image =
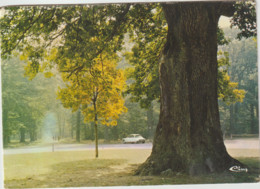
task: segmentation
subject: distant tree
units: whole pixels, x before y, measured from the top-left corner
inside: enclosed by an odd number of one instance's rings
[[[257,66],[257,50],[255,38],[248,38],[250,39],[236,40],[232,40],[223,50],[227,51],[229,54],[231,64],[228,72],[231,79],[239,84],[238,87],[246,92],[245,97],[243,103],[232,104],[228,107],[229,111],[230,119],[230,133],[258,133],[258,81],[257,77],[258,73]],[[227,29],[226,34],[234,38],[238,32],[237,30],[233,33]]]
[[[2,70],[2,82],[3,114],[3,128],[4,144],[10,143],[10,136],[16,133],[20,133],[20,142],[25,142],[25,136],[27,132],[30,137],[30,141],[35,141],[37,138],[38,128],[39,128],[41,119],[47,110],[48,103],[47,99],[51,99],[48,96],[48,90],[40,85],[50,84],[50,82],[44,79],[39,75],[33,82],[28,80],[24,75],[24,63],[17,58],[13,58],[8,60],[3,61],[1,66]]]
[[[242,39],[243,37],[247,38],[251,37],[255,37],[257,36],[256,19],[256,11],[255,7],[256,5],[255,1],[238,1],[234,6],[236,11],[233,16],[231,20],[231,26],[234,27],[238,28],[240,31],[237,35],[238,40],[239,39]]]
[[[242,102],[245,96],[245,90],[239,89],[238,88],[238,83],[230,81],[230,77],[228,74],[228,69],[230,66],[229,56],[227,52],[218,51],[220,52],[218,53],[220,57],[218,60],[218,98],[223,100],[225,103],[230,104],[238,102]]]

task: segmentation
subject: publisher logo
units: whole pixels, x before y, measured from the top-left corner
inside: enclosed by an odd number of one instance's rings
[[[248,169],[246,168],[242,168],[239,166],[234,166],[229,169],[229,170],[233,172],[248,172]]]

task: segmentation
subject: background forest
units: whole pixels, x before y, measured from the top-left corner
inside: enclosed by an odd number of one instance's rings
[[[7,146],[11,143],[20,143],[37,141],[42,142],[49,142],[53,140],[70,141],[94,140],[94,122],[84,122],[84,117],[80,111],[73,112],[69,109],[64,108],[61,102],[57,97],[57,92],[58,86],[64,86],[62,79],[58,72],[54,72],[53,75],[48,73],[43,74],[39,74],[33,79],[24,76],[26,63],[16,57],[2,62],[2,86],[3,130],[4,145]],[[258,85],[257,56],[256,38],[251,38],[239,40],[236,39],[237,29],[223,28],[226,37],[230,42],[225,45],[219,46],[219,50],[228,52],[230,65],[224,65],[228,67],[228,74],[232,82],[238,83],[238,89],[245,91],[245,96],[242,102],[230,103],[219,100],[220,119],[223,133],[227,137],[231,137],[235,135],[245,135],[258,134],[259,130],[258,123]],[[130,94],[124,93],[125,105],[128,111],[120,115],[116,126],[99,125],[98,131],[99,139],[109,142],[121,141],[121,139],[129,134],[136,133],[143,135],[144,137],[152,140],[159,117],[160,104],[155,99],[150,106],[145,108],[137,102],[133,102]],[[118,64],[118,68],[126,70],[133,65],[121,54],[121,60]],[[129,77],[126,82],[128,86],[134,81]],[[125,49],[130,50],[131,43],[127,43]]]

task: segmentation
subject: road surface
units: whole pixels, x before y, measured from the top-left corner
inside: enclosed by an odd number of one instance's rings
[[[4,154],[17,154],[32,153],[45,152],[60,151],[70,151],[89,150],[93,150],[95,149],[95,145],[93,143],[92,145],[88,144],[61,144],[56,143],[52,144],[48,144],[37,146],[24,147],[9,149],[4,149]],[[98,147],[100,149],[151,149],[152,147],[152,143],[145,143],[143,144],[99,144]]]
[[[96,145],[92,144],[93,145],[87,144],[60,144],[56,143],[52,144],[44,144],[37,146],[24,147],[9,149],[4,149],[4,154],[14,154],[35,153],[44,152],[61,151],[71,151],[90,150],[94,150]],[[232,140],[225,140],[225,144],[228,150],[229,149],[259,149],[259,139],[234,139]],[[143,144],[99,144],[99,149],[152,149],[152,143],[145,143]]]

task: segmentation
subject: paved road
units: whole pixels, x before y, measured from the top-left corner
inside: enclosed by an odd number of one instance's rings
[[[4,154],[18,154],[29,153],[48,152],[52,152],[54,147],[54,151],[68,151],[87,150],[91,150],[95,149],[95,145],[85,144],[53,144],[44,144],[46,145],[37,146],[25,147],[10,149],[4,149]],[[99,144],[99,149],[151,149],[152,147],[152,143],[147,143],[143,144]]]
[[[225,144],[227,148],[234,149],[260,149],[260,143],[259,139],[255,139],[257,138],[252,139],[248,138],[250,139],[237,139],[229,140],[225,140]]]
[[[225,140],[225,144],[228,149],[259,149],[259,140],[257,139],[235,139],[233,140]],[[4,154],[20,154],[29,153],[48,152],[52,152],[53,148],[53,144],[45,144],[45,145],[26,147],[11,149],[4,149]],[[101,144],[99,145],[99,149],[151,149],[152,147],[152,143],[146,143],[144,144]],[[93,145],[87,144],[54,144],[54,151],[68,151],[87,150],[91,150],[95,149],[94,143]]]

